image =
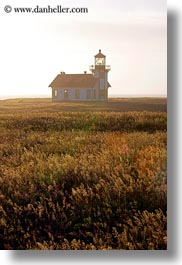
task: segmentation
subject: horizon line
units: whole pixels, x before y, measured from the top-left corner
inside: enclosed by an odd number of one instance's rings
[[[138,95],[134,94],[112,94],[107,98],[167,98],[167,95],[159,94],[160,95],[152,94],[142,94]],[[40,94],[38,95],[34,94],[26,95],[21,94],[19,95],[0,95],[0,100],[12,99],[33,98],[44,98],[48,99],[48,98],[52,99],[51,95],[44,94]]]

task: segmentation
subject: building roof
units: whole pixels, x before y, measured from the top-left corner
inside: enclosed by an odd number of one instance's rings
[[[94,77],[92,74],[67,74],[64,73],[57,75],[55,79],[53,80],[49,86],[50,87],[55,88],[59,88],[63,87],[66,88],[72,87],[76,88],[90,88],[94,87],[96,83],[97,83],[99,79]]]
[[[96,56],[95,54],[95,58],[105,58],[106,56],[100,52],[102,51],[100,49],[99,52]]]

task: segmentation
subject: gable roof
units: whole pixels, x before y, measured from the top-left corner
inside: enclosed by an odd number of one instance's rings
[[[94,77],[92,74],[58,74],[54,80],[53,80],[49,86],[49,87],[56,88],[60,88],[62,87],[67,88],[71,87],[78,88],[88,88],[94,87],[96,83],[97,83],[99,79]]]

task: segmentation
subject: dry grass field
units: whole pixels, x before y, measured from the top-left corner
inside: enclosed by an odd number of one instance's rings
[[[120,111],[124,112],[129,111],[155,111],[166,112],[167,108],[167,99],[165,98],[112,98],[107,102],[59,102],[55,103],[50,99],[28,99],[16,99],[0,100],[0,111],[6,110],[12,111],[13,109],[17,112],[18,111],[25,110],[37,111],[37,110],[54,112],[55,111],[111,111],[120,112]]]
[[[166,99],[150,98],[131,99],[112,99],[108,102],[92,102],[88,103],[82,102],[73,103],[69,102],[55,103],[48,99],[13,99],[0,101],[0,249],[87,250],[109,250],[113,249],[122,250],[162,250],[167,249],[167,182],[166,149],[167,141],[166,132],[167,128]]]

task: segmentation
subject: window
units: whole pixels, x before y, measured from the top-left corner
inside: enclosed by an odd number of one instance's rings
[[[91,90],[89,88],[87,91],[87,99],[91,99]]]
[[[95,64],[98,65],[104,65],[105,63],[105,59],[103,58],[96,58],[95,60]]]
[[[58,90],[56,88],[54,91],[54,97],[57,97],[58,95]]]
[[[105,84],[104,79],[100,79],[100,89],[105,89]]]
[[[75,97],[76,99],[80,99],[80,89],[76,89],[75,92]]]

